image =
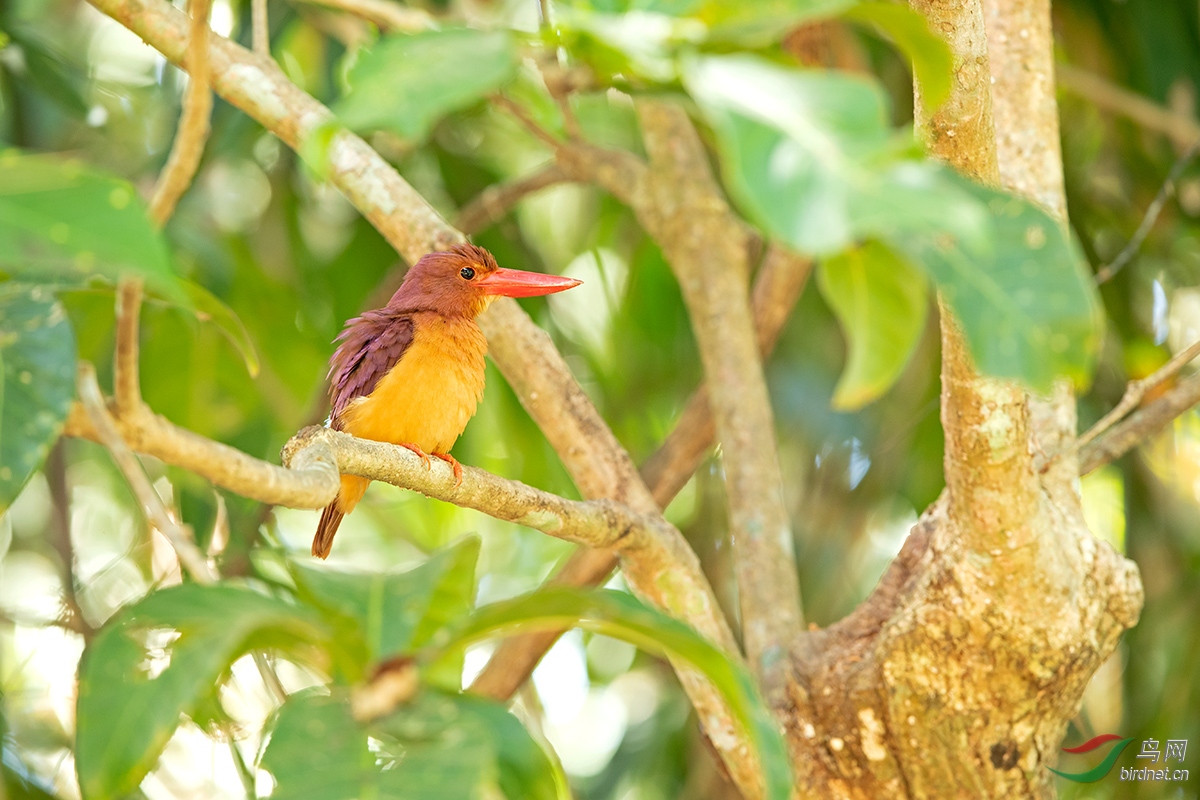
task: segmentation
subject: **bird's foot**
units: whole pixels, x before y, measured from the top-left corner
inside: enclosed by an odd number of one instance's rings
[[[431,460],[430,455],[424,451],[417,445],[410,443],[401,442],[396,444],[410,451],[422,459],[427,469],[431,469]]]
[[[463,478],[463,470],[460,462],[450,454],[446,453],[431,453],[430,455],[446,462],[451,466],[455,479],[455,488],[461,485]]]

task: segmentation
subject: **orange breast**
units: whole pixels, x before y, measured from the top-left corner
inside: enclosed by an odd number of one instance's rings
[[[473,320],[448,319],[433,312],[414,315],[414,339],[400,360],[379,382],[369,396],[354,401],[341,415],[342,429],[355,436],[378,441],[415,444],[426,452],[448,453],[476,410],[484,389],[486,340]]]

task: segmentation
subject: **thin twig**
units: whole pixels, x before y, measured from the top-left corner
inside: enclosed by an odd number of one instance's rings
[[[495,94],[491,99],[496,105],[506,111],[520,122],[530,133],[543,142],[553,150],[558,150],[564,143],[546,130],[535,120],[516,102],[501,94]]]
[[[78,392],[80,401],[96,429],[100,440],[109,450],[118,467],[124,475],[148,520],[172,545],[181,563],[195,581],[204,584],[216,583],[218,576],[193,540],[170,516],[160,496],[156,492],[136,456],[125,442],[106,406],[97,381],[94,368],[90,363],[80,361],[78,375]]]
[[[1140,405],[1146,394],[1174,376],[1185,366],[1200,355],[1200,340],[1197,340],[1174,356],[1163,366],[1145,378],[1129,382],[1119,403],[1087,431],[1077,439],[1074,449],[1078,452]]]
[[[558,164],[553,162],[540,169],[515,180],[490,186],[463,207],[456,220],[456,225],[463,233],[470,235],[480,232],[502,218],[524,198],[545,188],[569,181],[568,176]]]
[[[60,439],[51,449],[46,461],[44,470],[51,498],[51,543],[59,558],[63,598],[69,626],[84,637],[85,643],[90,641],[95,632],[82,612],[76,592],[75,554],[70,529],[70,493],[67,481],[64,442]]]
[[[1187,148],[1200,137],[1200,123],[1193,118],[1167,109],[1140,95],[1115,84],[1100,76],[1070,64],[1058,63],[1055,68],[1057,80],[1060,85],[1078,94],[1102,109],[1130,119],[1143,127],[1166,135],[1180,148]]]
[[[1098,436],[1081,449],[1079,455],[1079,474],[1084,475],[1115,460],[1163,429],[1174,420],[1200,403],[1200,372],[1183,380],[1151,402],[1140,408],[1121,422]]]
[[[207,47],[194,45],[189,48],[188,61],[189,82],[183,100],[176,136],[166,164],[159,178],[149,204],[149,216],[161,228],[171,217],[179,200],[191,184],[197,171],[210,130],[212,96],[209,87],[209,59]],[[209,31],[208,16],[212,0],[190,0],[191,22],[189,36],[192,43],[205,42]]]
[[[1175,192],[1176,183],[1192,160],[1200,153],[1200,138],[1197,138],[1176,160],[1153,200],[1148,207],[1141,222],[1128,243],[1112,261],[1096,273],[1095,279],[1098,284],[1103,284],[1113,277],[1132,260],[1146,239],[1167,201]]]
[[[113,371],[114,377],[114,404],[118,417],[137,413],[144,407],[141,396],[138,358],[140,313],[143,291],[141,279],[123,276],[118,283],[116,303],[116,330]]]
[[[251,0],[252,22],[252,48],[253,52],[266,58],[270,58],[269,22],[268,15],[267,0]]]

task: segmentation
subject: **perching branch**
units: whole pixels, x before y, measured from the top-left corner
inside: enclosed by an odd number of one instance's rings
[[[184,97],[176,135],[169,157],[156,185],[149,206],[148,213],[157,226],[162,227],[171,217],[179,200],[189,187],[197,171],[210,130],[209,122],[212,106],[212,96],[209,86],[209,61],[207,48],[193,48],[189,54],[189,81]],[[191,16],[190,34],[194,40],[209,30],[208,18],[212,0],[190,0],[189,9]]]
[[[641,514],[658,514],[658,509],[628,456],[573,377],[547,335],[511,300],[496,301],[480,321],[488,340],[493,358],[586,497],[611,497]],[[395,170],[360,138],[345,130],[335,135],[328,148],[329,178],[411,264],[431,250],[443,249],[463,239]],[[310,133],[333,118],[331,112],[287,80],[274,63],[210,32],[208,36],[214,90],[297,150]],[[627,552],[622,566],[632,589],[734,653],[732,634],[693,553],[677,531],[658,553]],[[717,692],[698,674],[681,668],[679,677],[736,782],[748,798],[760,795],[761,781],[752,752]],[[177,64],[183,59],[188,40],[186,20],[164,0],[91,0],[92,4],[132,30]],[[257,487],[246,495],[278,504],[278,497],[264,498]],[[247,457],[228,447],[233,461]]]

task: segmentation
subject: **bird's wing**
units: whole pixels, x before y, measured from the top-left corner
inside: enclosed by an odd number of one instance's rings
[[[361,317],[351,320],[338,338],[341,343],[330,360],[330,372],[332,409],[331,418],[333,426],[337,429],[343,411],[356,399],[370,395],[378,383],[401,359],[414,340],[415,327],[411,315],[390,313],[380,310],[366,313]]]

